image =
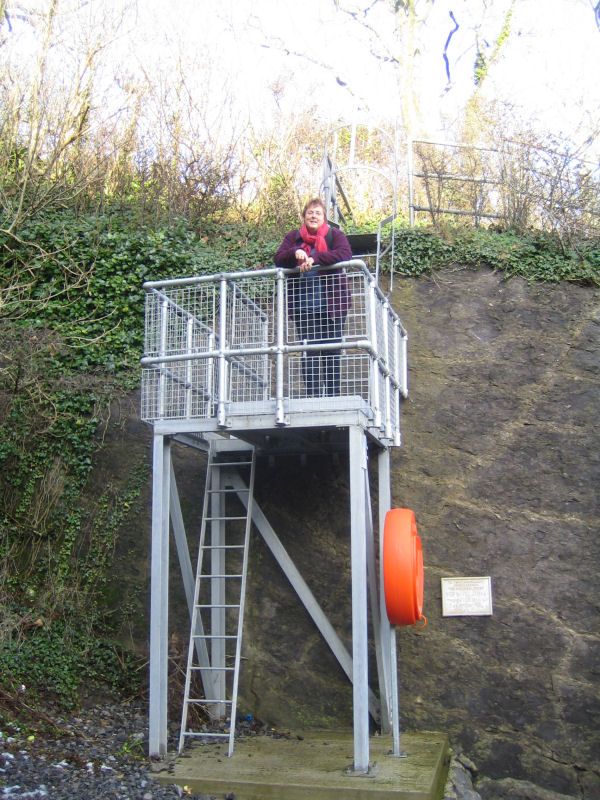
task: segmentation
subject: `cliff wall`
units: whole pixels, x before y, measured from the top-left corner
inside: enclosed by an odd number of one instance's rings
[[[396,279],[392,300],[409,332],[410,397],[403,407],[403,447],[392,452],[393,505],[414,508],[425,550],[427,626],[401,630],[399,661],[403,728],[447,731],[454,745],[480,769],[482,797],[600,797],[600,640],[598,618],[600,439],[600,292],[575,285],[530,284],[487,271],[455,269],[424,279]],[[240,708],[275,726],[298,728],[351,725],[351,687],[259,537],[252,544]],[[259,461],[255,496],[340,635],[350,644],[349,482],[347,461],[310,457]],[[148,507],[119,544],[117,576],[121,603],[142,608],[147,597]],[[441,617],[441,577],[484,576],[492,577],[494,612],[492,617]],[[205,460],[179,448],[175,460],[190,540],[197,536]],[[147,458],[149,433],[132,421],[112,433],[99,467],[108,473],[124,469],[123,449]],[[187,635],[186,611],[174,566],[172,597],[172,654],[180,653]],[[134,639],[144,644],[144,611],[128,619]],[[374,475],[372,490],[375,508],[377,483]],[[138,563],[136,576],[126,566]]]

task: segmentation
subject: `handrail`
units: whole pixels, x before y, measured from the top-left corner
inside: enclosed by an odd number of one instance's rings
[[[268,267],[259,269],[225,273],[215,273],[206,275],[175,279],[169,279],[161,281],[148,281],[143,284],[143,288],[148,292],[154,291],[160,287],[167,287],[190,286],[201,283],[207,283],[233,280],[250,277],[273,276],[281,275],[286,276],[303,275],[302,271],[298,268]],[[351,268],[359,270],[370,282],[375,278],[361,259],[352,259],[347,261],[338,262],[333,265],[315,265],[315,269],[319,272],[327,273],[333,269],[346,269]],[[384,303],[387,299],[376,281],[374,281],[376,294]],[[399,320],[398,314],[390,307],[390,313]],[[406,330],[400,322],[402,334],[406,334]],[[248,349],[243,352],[250,352]]]
[[[406,395],[405,328],[362,258],[316,268],[323,275],[344,275],[353,300],[344,316],[344,330],[321,339],[300,339],[298,324],[290,311],[289,294],[300,283],[303,273],[299,268],[273,267],[145,282],[144,289],[148,292],[145,353],[141,360],[143,368],[142,402],[143,418],[149,421],[189,420],[202,419],[222,430],[249,414],[267,415],[268,419],[259,424],[283,427],[294,423],[293,414],[307,413],[301,424],[317,425],[330,406],[294,405],[292,401],[312,396],[306,381],[306,358],[329,364],[329,354],[341,365],[342,385],[335,393],[337,407],[350,411],[360,398],[370,426],[383,441],[399,443],[399,398]],[[328,397],[325,383],[319,396]]]
[[[301,275],[301,270],[297,267],[291,268],[274,266],[257,269],[213,273],[185,278],[167,279],[160,281],[145,281],[143,287],[147,292],[161,287],[190,286],[195,284],[215,282],[221,280],[238,280],[242,278],[283,274],[284,276]],[[351,267],[358,269],[364,273],[366,277],[372,277],[364,261],[356,258],[331,265],[315,265],[315,269],[321,272],[326,272],[334,269]]]

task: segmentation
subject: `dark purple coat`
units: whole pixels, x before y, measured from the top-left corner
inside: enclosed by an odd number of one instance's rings
[[[327,300],[328,316],[332,318],[345,317],[351,304],[351,297],[346,276],[340,268],[320,272],[318,280],[324,281]],[[345,234],[337,228],[331,227],[332,243],[326,252],[311,251],[311,256],[317,265],[332,266],[339,262],[351,260],[352,254],[351,247]],[[298,228],[287,233],[274,258],[276,266],[293,268],[297,266],[295,256],[295,251],[302,247],[303,241]],[[294,315],[294,304],[299,292],[295,291],[288,294],[288,306],[290,314]],[[301,290],[303,275],[294,276],[296,289]]]

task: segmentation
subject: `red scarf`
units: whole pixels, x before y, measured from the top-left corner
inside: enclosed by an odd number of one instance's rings
[[[328,251],[328,248],[325,237],[329,231],[329,225],[325,223],[319,227],[315,234],[309,233],[304,223],[300,229],[300,235],[303,241],[302,249],[309,255],[313,248],[320,253]]]

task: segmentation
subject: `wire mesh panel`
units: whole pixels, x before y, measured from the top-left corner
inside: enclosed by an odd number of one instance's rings
[[[218,286],[203,284],[201,286],[185,287],[176,287],[161,291],[154,290],[146,296],[145,337],[145,356],[159,356],[183,354],[206,351],[211,343],[211,338],[217,330],[218,296],[216,291]]]
[[[361,339],[366,339],[368,336],[367,304],[368,296],[368,288],[369,282],[367,277],[363,272],[348,273],[347,279],[351,297],[351,301],[346,318],[344,334],[346,340]]]
[[[387,351],[387,364],[393,380],[397,383],[399,383],[399,359],[400,355],[396,347],[396,326],[393,314],[387,313],[384,323],[387,328],[387,340],[388,344]]]
[[[304,343],[336,341],[343,335],[346,340],[367,337],[367,324],[365,298],[366,292],[366,281],[363,273],[322,274],[311,271],[306,274],[290,277],[286,280],[287,336],[287,343],[291,345]]]
[[[273,344],[274,336],[274,322],[276,318],[274,310],[274,280],[257,277],[228,282],[227,333],[228,344],[232,348],[263,346]]]
[[[306,397],[306,389],[303,374],[303,353],[294,353],[287,358],[286,369],[287,382],[285,385],[287,395],[291,400],[301,399]]]
[[[142,418],[149,421],[176,419],[215,419],[218,426],[226,425],[230,417],[254,414],[276,414],[276,425],[287,424],[283,401],[319,398],[319,404],[296,410],[339,408],[343,398],[360,399],[370,406],[375,424],[387,438],[398,422],[398,391],[404,350],[397,347],[399,320],[362,262],[354,261],[332,270],[301,272],[274,269],[147,284],[144,369],[142,380]]]
[[[387,364],[388,356],[387,349],[386,328],[386,309],[384,303],[375,303],[375,329],[374,334],[378,355],[384,365]]]
[[[384,319],[384,332],[386,344],[386,364],[388,371],[388,375],[386,379],[386,434],[391,437],[398,430],[399,422],[399,403],[400,381],[399,366],[400,352],[398,348],[398,333],[394,315],[388,307]]]
[[[389,418],[391,430],[390,433],[393,438],[399,439],[400,423],[400,412],[399,395],[397,391],[393,390],[391,395],[390,412]]]
[[[212,386],[216,383],[214,364],[214,359],[173,362],[172,363],[142,370],[142,394],[141,417],[148,422],[163,419],[209,418],[214,412],[212,400],[213,396]]]
[[[365,276],[362,272],[349,273],[341,270],[331,273],[314,270],[286,279],[287,345],[303,347],[299,358],[290,358],[289,373],[290,397],[333,397],[346,394],[348,387],[342,388],[342,380],[347,360],[346,349],[353,340],[367,338],[367,325],[365,299]],[[358,394],[352,386],[351,395]]]
[[[235,281],[230,279],[227,284],[227,345],[232,351],[254,348],[268,348],[273,345],[275,312],[274,307],[274,279],[266,280],[260,277],[253,277]],[[271,395],[271,385],[272,359],[267,352],[231,356],[229,368],[229,382],[226,394],[232,410],[241,415],[251,410],[247,405],[268,400]]]
[[[243,404],[269,400],[271,393],[271,371],[272,359],[266,354],[253,354],[245,356],[237,356],[231,360],[229,372],[229,390],[228,395],[231,403],[239,403]],[[244,408],[239,408],[237,413],[245,413]]]
[[[321,401],[331,397],[361,398],[370,404],[370,380],[371,359],[368,354],[355,350],[343,350],[339,357],[339,366],[340,374],[338,395],[326,394],[327,384],[322,385]],[[290,399],[301,399],[307,397],[305,377],[307,354],[302,353],[288,359],[288,383]]]
[[[368,401],[370,406],[370,367],[371,359],[368,354],[358,351],[348,351],[344,356],[343,360],[342,379],[341,383],[342,385],[343,394],[352,397],[361,397]]]

